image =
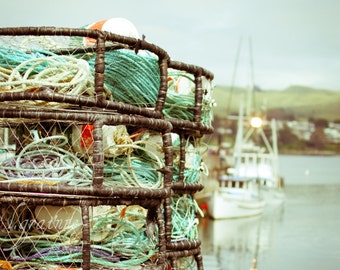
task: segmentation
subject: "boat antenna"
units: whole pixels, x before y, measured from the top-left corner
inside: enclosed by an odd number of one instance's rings
[[[227,108],[227,116],[230,115],[231,106],[232,102],[232,98],[235,86],[235,82],[237,73],[238,65],[240,56],[240,52],[242,43],[242,37],[240,37],[237,49],[236,58],[234,64],[233,72],[232,77],[231,85],[230,96]]]

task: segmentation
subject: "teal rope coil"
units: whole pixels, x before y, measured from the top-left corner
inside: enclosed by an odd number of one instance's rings
[[[188,138],[186,142],[185,149],[185,166],[183,174],[184,174],[183,182],[186,184],[195,184],[199,182],[202,173],[206,174],[207,172],[204,164],[202,158],[203,153],[201,153],[203,144],[199,140],[195,139],[191,140],[193,138]],[[179,179],[179,175],[180,171],[179,165],[180,159],[180,141],[178,137],[177,139],[173,141],[174,151],[174,168],[173,181],[178,183]]]
[[[193,109],[195,105],[195,84],[193,75],[185,72],[171,69],[169,69],[168,74],[169,77],[168,82],[168,91],[163,111],[164,116],[171,118],[193,121],[194,114]],[[213,118],[212,109],[214,102],[211,96],[211,90],[210,81],[203,77],[203,86],[205,93],[203,96],[202,105],[202,111],[201,120],[202,124],[206,125],[210,125]]]
[[[184,177],[183,182],[187,184],[194,184],[198,182],[200,178],[201,174],[201,164],[202,158],[199,154],[195,153],[193,153],[193,158],[192,162],[193,162],[191,167],[187,168],[184,169]],[[179,166],[174,166],[174,171],[173,180],[174,182],[178,182],[179,180],[179,175],[180,169],[179,171]]]
[[[105,79],[104,77],[105,86],[111,91],[113,100],[133,105],[144,107],[154,107],[156,103],[160,86],[160,72],[158,64],[158,58],[152,54],[146,51],[139,52],[137,55],[133,50],[124,49],[118,49],[120,50],[109,51],[105,53]],[[94,71],[95,57],[92,57],[89,61],[90,65]],[[84,57],[81,54],[80,57]]]
[[[193,94],[182,94],[174,92],[168,91],[163,111],[164,116],[165,116],[169,118],[173,118],[191,121],[193,120],[193,110],[192,110],[195,104],[195,98]]]
[[[182,71],[178,71],[173,69],[168,69],[168,90],[163,111],[164,116],[169,118],[173,118],[191,121],[193,120],[193,113],[192,109],[195,105],[194,86],[195,88],[193,77],[191,74]],[[184,80],[186,84],[185,87],[179,85],[180,80]]]

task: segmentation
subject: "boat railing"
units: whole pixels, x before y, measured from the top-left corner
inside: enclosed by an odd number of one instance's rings
[[[270,182],[275,182],[278,178],[278,157],[273,153],[242,153],[240,154],[234,154],[233,159],[234,157],[234,174],[243,177],[254,178],[261,182],[261,184],[266,185],[271,185],[276,184]]]
[[[240,188],[240,189],[244,188],[248,188],[250,182],[254,182],[256,179],[253,178],[237,177],[231,175],[223,174],[225,175],[221,175],[218,180],[219,184],[219,187],[232,188]]]

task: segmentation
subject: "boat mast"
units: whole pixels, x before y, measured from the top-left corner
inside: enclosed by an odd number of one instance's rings
[[[250,75],[250,85],[248,85],[248,89],[245,96],[243,94],[240,99],[238,117],[237,130],[234,147],[233,156],[233,163],[236,168],[238,168],[242,161],[242,152],[243,144],[246,142],[253,131],[253,129],[249,130],[246,136],[244,136],[244,118],[250,118],[252,113],[252,97],[253,97],[252,93],[254,86],[253,62],[252,57],[251,39],[249,37],[249,41]],[[245,116],[244,114],[244,99],[246,99],[246,105]],[[237,57],[238,60],[240,52],[240,47],[239,47]],[[240,40],[239,46],[241,46],[241,42]]]
[[[253,108],[253,100],[254,82],[254,77],[253,64],[252,45],[251,37],[249,37],[249,56],[250,76],[249,74],[250,80],[250,85],[248,86],[247,97],[247,103],[246,116],[251,117],[252,112]]]
[[[241,157],[243,141],[244,140],[243,135],[244,116],[243,107],[243,98],[241,98],[240,101],[239,112],[238,117],[237,132],[235,142],[234,153],[233,151],[234,160],[233,162],[235,167],[238,168],[241,162]]]

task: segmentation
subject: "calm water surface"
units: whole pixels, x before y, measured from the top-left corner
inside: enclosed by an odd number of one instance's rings
[[[205,269],[242,270],[250,270],[253,266],[260,270],[340,270],[340,157],[298,156],[280,156],[280,171],[285,180],[286,201],[283,205],[267,208],[262,216],[242,219],[214,221],[209,219],[202,219],[199,228],[200,237],[202,241],[202,252],[205,265]]]

